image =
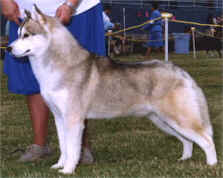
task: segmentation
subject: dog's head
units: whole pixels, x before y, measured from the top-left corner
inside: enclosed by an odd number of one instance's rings
[[[30,11],[25,11],[26,16],[24,20],[21,24],[18,30],[18,39],[11,43],[8,48],[8,51],[12,53],[14,56],[19,57],[29,56],[36,55],[41,55],[48,47],[50,42],[51,36],[52,26],[58,23],[57,19],[46,15],[41,12],[35,4],[34,6],[34,12],[32,13],[28,12]]]

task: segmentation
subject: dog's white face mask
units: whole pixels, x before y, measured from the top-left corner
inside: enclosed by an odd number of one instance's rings
[[[11,53],[16,57],[33,56],[38,56],[40,55],[48,48],[50,35],[47,24],[46,23],[46,18],[37,8],[32,15],[30,12],[26,11],[26,17],[22,24],[21,25],[18,30],[18,39],[13,42],[8,48]]]

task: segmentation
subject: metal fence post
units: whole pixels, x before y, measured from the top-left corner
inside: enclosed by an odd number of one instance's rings
[[[174,15],[173,14],[165,12],[161,14],[164,19],[165,23],[165,61],[168,61],[168,18],[170,18]]]
[[[196,50],[195,37],[195,27],[191,27],[192,34],[193,48],[193,58],[196,59]]]
[[[112,32],[112,30],[108,30],[108,36],[109,34],[108,39],[108,56],[112,55],[111,54],[111,35],[110,35]]]
[[[165,61],[168,61],[168,18],[166,17],[164,18],[165,22]]]

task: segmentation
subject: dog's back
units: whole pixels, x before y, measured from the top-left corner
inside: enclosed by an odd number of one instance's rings
[[[189,75],[189,74],[184,71],[178,67],[169,62],[163,62],[158,60],[154,60],[146,62],[126,63],[120,62],[116,62],[112,60],[96,59],[95,62],[92,62],[92,66],[96,65],[97,69],[98,83],[95,90],[95,95],[92,106],[97,106],[97,109],[100,110],[100,106],[106,110],[106,107],[110,108],[110,111],[114,111],[117,110],[117,114],[127,115],[133,112],[129,110],[131,110],[132,106],[138,103],[147,103],[149,107],[149,105],[159,100],[168,95],[168,92],[177,88],[183,88],[192,86],[198,90],[199,88]]]

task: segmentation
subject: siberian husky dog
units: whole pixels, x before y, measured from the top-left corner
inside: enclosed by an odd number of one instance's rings
[[[155,125],[168,134],[172,135],[179,139],[183,145],[183,152],[181,160],[186,160],[192,156],[193,142],[199,145],[205,153],[206,157],[206,161],[208,165],[213,165],[217,163],[217,159],[213,135],[212,126],[209,119],[208,109],[205,97],[202,91],[188,73],[171,63],[154,60],[147,62],[129,64],[117,63],[111,60],[97,57],[91,54],[86,50],[81,47],[78,43],[62,24],[55,18],[44,15],[36,6],[32,14],[26,11],[26,18],[18,31],[20,37],[9,45],[8,49],[14,56],[19,57],[28,56],[34,73],[40,85],[41,94],[54,116],[58,135],[61,154],[57,163],[51,167],[59,170],[59,172],[66,174],[72,173],[75,169],[80,158],[82,135],[84,128],[84,122],[85,118],[90,119],[96,118],[98,119],[128,116],[146,117],[152,121]]]

